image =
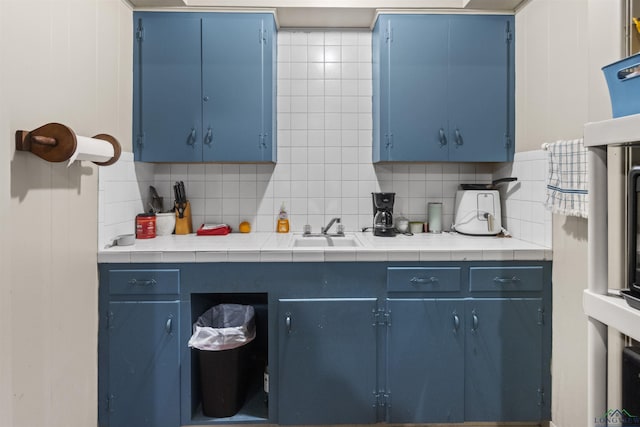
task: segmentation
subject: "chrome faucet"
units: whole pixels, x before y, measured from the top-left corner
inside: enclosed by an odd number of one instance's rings
[[[331,219],[331,220],[326,226],[321,229],[321,233],[324,235],[327,235],[329,230],[333,225],[335,223],[341,224],[341,218],[337,217],[336,217]],[[336,234],[340,235],[344,235],[344,233],[341,228],[338,228],[338,230]]]

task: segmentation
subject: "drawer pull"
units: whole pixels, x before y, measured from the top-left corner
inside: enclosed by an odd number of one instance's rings
[[[496,277],[492,280],[497,284],[508,284],[512,283],[514,284],[520,282],[519,278],[515,276],[509,278],[500,277]]]
[[[165,325],[165,329],[168,335],[172,333],[172,319],[173,318],[169,317]]]
[[[432,276],[428,278],[416,277],[412,277],[414,278],[410,279],[410,283],[414,285],[427,284],[439,284],[439,280],[436,276]]]
[[[456,312],[453,312],[453,316],[454,332],[456,332],[459,330],[460,322],[459,316],[458,316]]]
[[[131,279],[127,282],[131,285],[134,286],[140,285],[141,286],[152,286],[156,284],[157,283],[155,279],[149,279],[141,280],[135,279]]]

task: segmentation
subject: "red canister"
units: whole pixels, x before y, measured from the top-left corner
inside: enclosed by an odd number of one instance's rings
[[[136,238],[141,239],[156,238],[156,215],[152,213],[143,213],[136,216]]]

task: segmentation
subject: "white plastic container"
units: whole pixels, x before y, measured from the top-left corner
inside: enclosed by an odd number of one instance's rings
[[[432,202],[428,204],[428,227],[430,233],[442,233],[442,210],[443,204],[439,202]]]
[[[172,234],[174,230],[176,221],[174,212],[170,212],[166,213],[160,213],[156,214],[156,236],[163,236]]]

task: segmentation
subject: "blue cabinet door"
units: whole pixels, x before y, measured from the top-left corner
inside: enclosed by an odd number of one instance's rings
[[[375,393],[377,389],[376,369],[377,351],[376,328],[373,324],[376,300],[372,298],[356,298],[352,299],[283,299],[279,300],[278,317],[279,362],[278,367],[278,424],[360,424],[376,422]]]
[[[275,110],[276,40],[275,22],[272,14],[234,13],[185,13],[141,12],[134,14],[134,148],[136,160],[155,162],[196,162],[209,161],[232,162],[272,162],[276,160]]]
[[[440,161],[448,159],[448,149],[446,137],[448,126],[448,117],[446,105],[447,91],[448,21],[437,15],[386,15],[379,18],[380,71],[380,81],[379,90],[381,131],[380,137],[380,160],[391,161]]]
[[[179,302],[175,301],[109,302],[108,399],[109,427],[175,427],[180,425],[179,334],[178,322],[179,316]]]
[[[464,418],[464,301],[457,299],[417,299],[388,299],[388,306],[391,317],[391,323],[388,331],[387,390],[391,397],[388,423],[443,423],[462,422]]]
[[[512,16],[496,15],[451,15],[450,20],[449,59],[449,91],[448,96],[450,161],[510,161],[513,157],[514,103],[513,53],[514,44],[511,40]]]
[[[203,159],[207,161],[259,161],[272,160],[271,131],[266,129],[271,123],[267,115],[267,104],[271,104],[271,84],[264,85],[268,76],[272,76],[272,62],[267,63],[265,55],[271,53],[273,32],[271,28],[267,28],[267,19],[273,20],[272,15],[232,13],[205,15],[202,20],[203,28],[202,47],[204,144]]]
[[[466,378],[465,391],[465,421],[537,421],[541,419],[542,397],[542,322],[541,318],[542,300],[538,298],[497,298],[467,300],[466,325],[466,344],[465,367]]]
[[[513,159],[514,97],[513,45],[512,38],[513,17],[490,15],[380,15],[373,32],[373,161],[453,161],[468,162],[508,161]]]
[[[178,162],[200,161],[202,157],[201,73],[201,54],[200,45],[201,33],[199,16],[187,13],[135,13],[134,18],[134,29],[136,33],[134,40],[134,126],[133,143],[136,160],[155,162],[171,161]]]

